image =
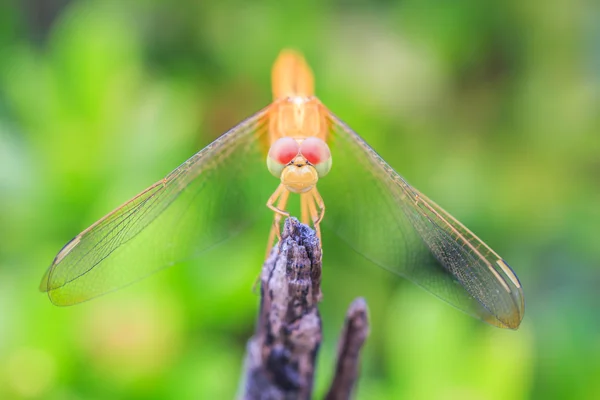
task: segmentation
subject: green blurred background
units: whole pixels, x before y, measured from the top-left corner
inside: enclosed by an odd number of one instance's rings
[[[303,51],[314,70],[319,98],[359,133],[408,180],[467,225],[509,261],[519,275],[526,294],[526,316],[518,332],[497,329],[470,318],[412,285],[396,279],[351,254],[341,242],[325,232],[326,254],[348,254],[344,262],[325,264],[323,312],[325,339],[320,355],[316,391],[322,395],[331,377],[337,337],[347,305],[358,294],[368,298],[373,325],[363,358],[358,398],[457,399],[600,399],[600,66],[600,7],[596,1],[562,0],[547,2],[457,0],[254,2],[230,0],[220,2],[5,0],[0,6],[0,399],[232,398],[238,387],[246,341],[252,333],[259,298],[250,291],[263,257],[267,229],[258,228],[241,244],[233,239],[205,255],[217,265],[225,256],[240,269],[194,268],[193,263],[171,268],[124,290],[75,307],[57,308],[36,290],[42,274],[60,248],[85,227],[161,177],[220,134],[270,101],[270,67],[280,49],[291,46]]]

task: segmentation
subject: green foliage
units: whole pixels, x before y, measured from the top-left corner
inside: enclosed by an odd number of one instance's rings
[[[316,388],[322,393],[330,379],[336,339],[347,306],[358,294],[367,297],[373,325],[364,356],[359,398],[461,399],[600,398],[600,320],[597,316],[600,255],[598,244],[600,90],[598,10],[591,2],[491,2],[463,1],[321,2],[230,1],[214,2],[110,2],[90,0],[68,2],[5,2],[0,7],[0,399],[16,398],[231,398],[236,393],[246,340],[252,332],[258,299],[250,290],[262,261],[268,228],[255,225],[247,236],[234,238],[203,254],[214,268],[195,268],[194,262],[184,263],[119,292],[73,308],[56,308],[35,290],[46,267],[63,244],[94,221],[163,176],[217,136],[269,102],[270,66],[281,47],[294,47],[304,52],[315,71],[318,96],[373,146],[402,175],[476,232],[514,266],[525,288],[527,309],[522,328],[515,333],[482,325],[408,283],[391,279],[389,274],[352,253],[338,238],[324,231],[325,254],[341,254],[334,264],[325,259],[323,316],[326,341],[321,351]]]

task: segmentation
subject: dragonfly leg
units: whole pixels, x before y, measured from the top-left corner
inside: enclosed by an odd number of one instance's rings
[[[280,197],[276,208],[280,211],[276,212],[274,218],[274,226],[278,240],[281,240],[281,236],[280,221],[283,216],[287,217],[291,216],[289,212],[285,211],[290,192],[288,190],[284,190]]]
[[[281,183],[274,193],[270,197],[266,204],[270,209],[274,211],[274,218],[269,237],[266,256],[268,256],[274,244],[275,236],[281,241],[280,224],[282,216],[289,217],[289,212],[285,211],[286,204],[289,197],[289,191]]]
[[[301,193],[300,195],[301,207],[301,222],[304,224],[308,225],[309,223],[309,215],[308,204],[311,199],[309,198],[309,194],[305,193]]]
[[[318,192],[316,188],[315,188],[308,193],[310,197],[307,202],[314,228],[320,241],[322,241],[321,235],[320,224],[323,218],[325,211],[325,206],[322,198]]]
[[[325,212],[325,205],[323,200],[320,194],[316,188],[316,186],[312,191],[314,199],[320,209],[318,219],[316,223],[320,223],[323,219]]]
[[[290,194],[283,184],[280,184],[273,194],[271,195],[266,204],[269,209],[273,210],[277,214],[288,217],[290,214],[284,210],[288,195]],[[283,210],[281,204],[284,197],[286,198],[283,202]],[[279,199],[279,202],[276,206],[275,204]]]
[[[266,204],[270,209],[274,211],[274,219],[271,228],[267,245],[265,259],[267,259],[274,245],[275,238],[276,236],[281,241],[280,222],[283,216],[289,217],[289,212],[284,211],[289,197],[289,192],[281,183],[272,195],[271,195]],[[260,273],[256,279],[252,289],[255,294],[257,291],[258,284],[260,281]]]

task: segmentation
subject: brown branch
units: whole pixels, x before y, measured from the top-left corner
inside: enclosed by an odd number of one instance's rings
[[[368,335],[369,331],[367,306],[364,298],[358,298],[353,301],[347,313],[345,323],[338,347],[338,355],[335,376],[325,400],[349,399],[357,379],[359,371],[359,353]]]
[[[316,304],[321,300],[321,247],[314,231],[294,218],[288,218],[285,223],[281,241],[273,250],[263,266],[261,277],[261,305],[255,335],[248,341],[243,380],[239,397],[244,399],[311,399],[316,357],[322,339],[321,320]],[[328,395],[330,399],[348,399],[358,375],[358,355],[367,333],[366,305],[362,299],[354,301],[348,313],[339,350],[336,374]]]

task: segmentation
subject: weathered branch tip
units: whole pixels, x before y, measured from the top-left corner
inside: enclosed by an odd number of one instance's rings
[[[273,249],[263,266],[261,274],[261,304],[255,335],[248,341],[244,372],[239,397],[245,399],[310,399],[312,394],[316,355],[322,340],[321,319],[317,306],[321,298],[321,279],[322,255],[320,243],[314,231],[294,218],[288,218],[285,222],[281,240]],[[344,399],[349,398],[358,376],[359,353],[368,333],[367,308],[363,299],[357,299],[352,304],[348,312],[339,347],[335,377],[326,399]]]

